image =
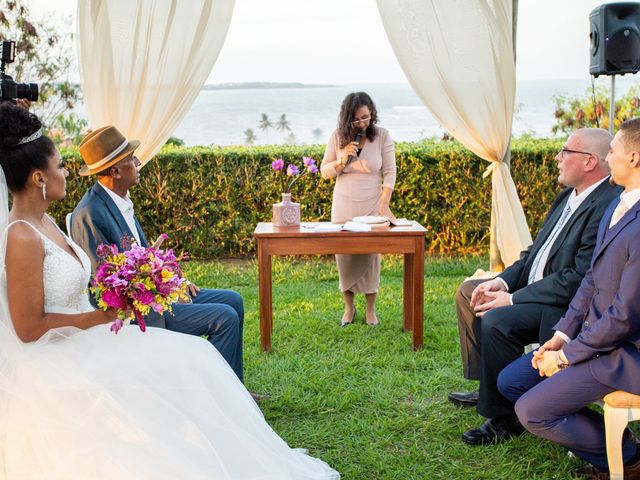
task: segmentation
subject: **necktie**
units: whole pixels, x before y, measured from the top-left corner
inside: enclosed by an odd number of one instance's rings
[[[619,203],[616,207],[612,215],[610,223],[609,228],[612,228],[624,215],[629,209],[624,201],[624,200],[621,199]]]
[[[569,217],[571,213],[571,209],[568,201],[559,219],[543,245],[537,253],[532,265],[528,279],[528,283],[530,284],[537,280],[536,275],[541,262],[544,257],[545,263],[548,256],[548,250],[551,246]]]

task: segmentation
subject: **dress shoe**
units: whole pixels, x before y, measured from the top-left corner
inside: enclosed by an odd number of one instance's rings
[[[589,480],[610,480],[610,475],[608,472],[600,470],[588,462],[587,464],[572,470],[571,473],[574,478]],[[624,466],[624,478],[627,480],[640,480],[640,448],[629,462],[629,464]],[[625,433],[628,437],[638,445],[639,445],[638,439],[633,432],[627,429]]]
[[[475,391],[471,392],[450,392],[448,396],[448,400],[452,403],[458,406],[463,407],[470,407],[474,406],[478,403],[479,397],[479,391]]]
[[[640,452],[637,452],[635,458],[631,460],[629,464],[624,466],[624,478],[627,480],[640,480],[640,460],[638,457],[640,456]]]
[[[524,429],[515,415],[511,416],[495,418],[486,420],[482,425],[477,428],[469,430],[463,433],[462,438],[463,442],[473,446],[480,445],[487,445],[497,443],[516,435],[523,433]]]

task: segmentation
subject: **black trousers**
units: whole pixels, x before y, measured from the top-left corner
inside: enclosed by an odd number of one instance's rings
[[[480,381],[480,396],[476,411],[488,419],[514,414],[513,405],[502,396],[497,387],[497,379],[501,370],[523,354],[525,346],[531,343],[543,343],[553,336],[553,327],[565,312],[565,308],[535,303],[519,304],[496,308],[488,312],[482,317],[477,317],[469,304],[473,289],[485,280],[469,280],[460,286],[456,294],[456,305],[462,358],[465,378]]]

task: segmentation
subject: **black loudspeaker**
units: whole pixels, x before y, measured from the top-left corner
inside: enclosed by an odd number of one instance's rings
[[[600,5],[590,13],[590,38],[591,44],[590,55],[590,74],[595,76],[602,75],[613,75],[638,72],[640,68],[640,2],[624,2]]]

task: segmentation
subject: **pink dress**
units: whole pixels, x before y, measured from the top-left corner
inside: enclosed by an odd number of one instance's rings
[[[358,158],[353,161],[338,174],[335,168],[342,152],[338,144],[337,131],[334,131],[329,140],[321,166],[321,172],[324,178],[337,178],[333,193],[331,221],[335,223],[343,223],[357,216],[378,214],[378,208],[383,186],[394,189],[396,174],[395,148],[387,129],[376,127],[377,135],[373,141],[366,140]],[[336,256],[340,280],[339,287],[341,291],[349,290],[355,293],[377,293],[380,279],[380,254],[368,254],[348,255],[340,254]]]

